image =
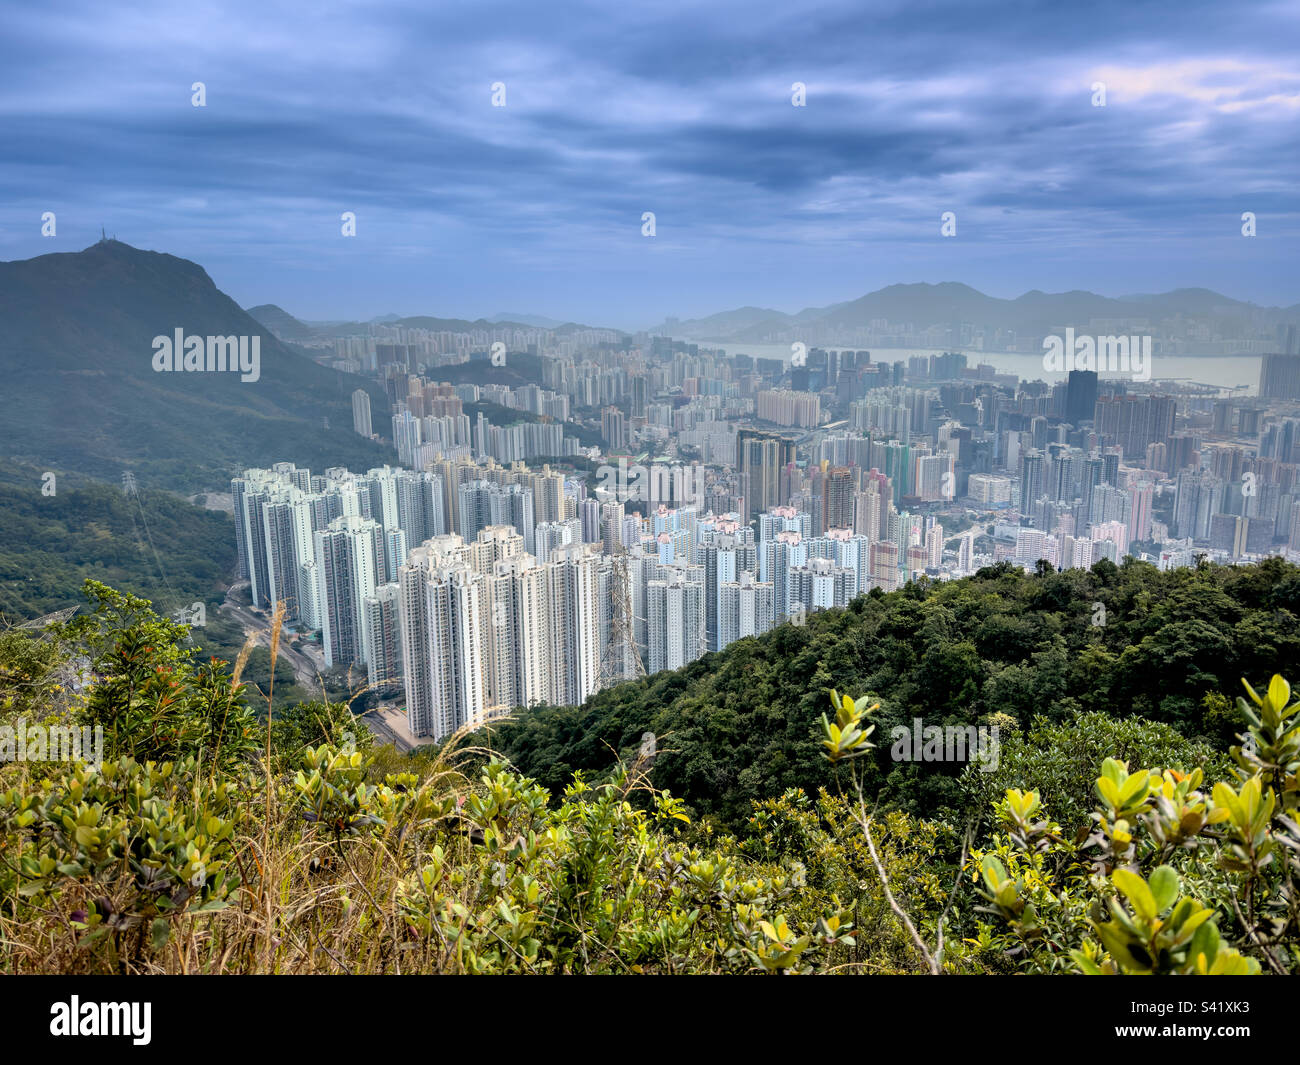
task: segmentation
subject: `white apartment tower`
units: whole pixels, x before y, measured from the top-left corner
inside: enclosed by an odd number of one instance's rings
[[[366,660],[369,686],[377,690],[392,689],[403,682],[402,662],[402,646],[400,624],[400,589],[397,583],[385,583],[363,599],[367,648]]]
[[[559,705],[579,705],[599,688],[601,641],[598,567],[601,558],[592,545],[571,545],[555,548],[548,568],[551,669],[554,702]]]
[[[365,597],[372,594],[380,583],[383,548],[382,530],[378,523],[358,516],[344,516],[331,521],[328,528],[314,534],[318,584],[322,608],[322,644],[326,665],[364,663],[367,651]]]
[[[357,433],[367,438],[373,437],[371,404],[369,394],[363,389],[356,389],[352,395],[352,405],[354,429]]]
[[[704,580],[690,580],[685,570],[669,570],[661,580],[650,580],[647,585],[647,602],[648,672],[679,668],[701,657],[706,651],[705,633]]]
[[[760,635],[773,627],[775,616],[775,599],[773,585],[769,582],[759,582],[750,572],[742,571],[736,581],[721,584],[719,610],[719,648],[745,637]]]
[[[443,739],[463,726],[482,724],[486,712],[484,608],[486,578],[472,569],[464,559],[463,545],[458,536],[438,537],[411,551],[407,562],[399,569],[401,642],[409,729],[415,735]]]

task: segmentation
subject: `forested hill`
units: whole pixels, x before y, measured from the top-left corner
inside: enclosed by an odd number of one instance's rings
[[[0,265],[0,371],[5,383],[6,415],[0,422],[0,455],[61,474],[81,474],[116,484],[124,471],[133,471],[141,485],[189,493],[218,489],[239,469],[277,459],[317,468],[337,464],[360,470],[393,459],[392,450],[353,432],[351,394],[359,387],[370,392],[376,424],[381,424],[388,400],[375,383],[317,365],[311,358],[281,343],[218,288],[200,265],[108,239],[75,253],[57,253]],[[260,364],[247,381],[229,372],[156,372],[154,338],[172,337],[178,328],[186,335],[258,338]]]
[[[999,713],[1026,727],[1039,714],[1059,723],[1080,710],[1146,718],[1224,751],[1245,724],[1234,704],[1243,678],[1260,684],[1300,663],[1300,568],[1273,558],[1255,566],[1160,570],[1146,563],[1102,561],[1091,569],[1028,575],[1004,562],[960,581],[912,584],[900,592],[862,596],[847,608],[811,614],[804,626],[784,625],[761,637],[742,640],[685,668],[602,691],[578,708],[535,708],[494,729],[490,740],[524,772],[552,789],[561,790],[576,769],[604,774],[617,752],[633,761],[646,731],[656,734],[655,784],[733,826],[751,815],[750,801],[780,795],[785,788],[834,784],[834,770],[820,757],[819,726],[830,689],[879,697],[874,753],[861,761],[866,793],[919,814],[954,811],[965,801],[956,781],[961,765],[890,761],[890,727],[922,718],[925,724],[978,724]]]

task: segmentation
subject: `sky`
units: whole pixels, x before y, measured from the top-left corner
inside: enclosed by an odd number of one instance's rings
[[[365,319],[388,313],[474,318],[509,312],[632,329],[754,304],[787,312],[852,299],[891,283],[961,281],[997,297],[1081,288],[1112,296],[1200,286],[1268,306],[1299,303],[1300,4],[1173,0],[1116,3],[834,2],[464,2],[204,3],[2,2],[0,14],[0,260],[82,249],[103,227],[127,243],[196,260],[242,306],[273,302],[304,320]],[[42,236],[43,213],[54,212],[55,235]],[[1256,236],[1243,236],[1243,212],[1254,214]],[[955,236],[940,234],[945,211],[955,217]],[[355,236],[344,236],[343,212],[355,214]]]

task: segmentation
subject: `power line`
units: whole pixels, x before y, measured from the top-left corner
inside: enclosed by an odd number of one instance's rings
[[[123,475],[123,486],[128,498],[134,499],[152,552],[163,584],[169,594],[173,613],[184,608],[185,604],[181,602],[181,598],[171,585],[151,534],[140,496],[135,477],[132,471],[126,471]]]

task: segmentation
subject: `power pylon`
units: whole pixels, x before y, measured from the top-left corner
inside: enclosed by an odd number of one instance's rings
[[[47,626],[65,621],[77,612],[79,607],[64,608],[44,616],[14,625],[13,628],[25,630],[32,629],[43,629]]]
[[[634,618],[628,584],[628,572],[624,550],[620,548],[612,557],[610,568],[611,625],[600,667],[600,683],[602,688],[628,680],[646,676],[646,671],[635,640]]]

